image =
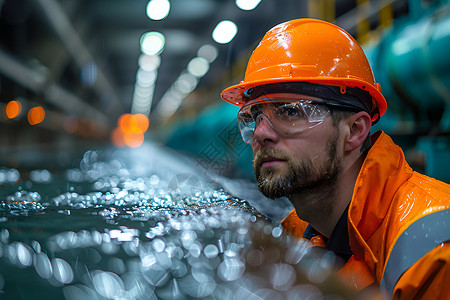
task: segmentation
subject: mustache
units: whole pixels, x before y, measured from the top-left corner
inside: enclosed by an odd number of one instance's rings
[[[273,158],[281,160],[289,160],[289,156],[280,151],[278,151],[272,148],[262,148],[257,151],[257,152],[254,157],[253,161],[253,165],[254,167],[259,166],[262,164],[264,158],[270,157]]]

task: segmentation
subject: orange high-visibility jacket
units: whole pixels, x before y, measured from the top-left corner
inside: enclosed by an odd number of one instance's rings
[[[450,185],[413,171],[405,160],[403,152],[385,133],[380,131],[371,136],[374,142],[363,164],[355,184],[353,195],[348,212],[348,228],[350,245],[353,255],[339,272],[349,284],[359,290],[375,283],[391,297],[398,299],[450,299]],[[299,219],[294,209],[282,222],[284,229],[296,236],[301,237],[308,223]]]

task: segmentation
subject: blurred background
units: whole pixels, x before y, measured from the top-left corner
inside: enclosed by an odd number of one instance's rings
[[[242,80],[248,58],[266,31],[281,22],[300,17],[313,17],[331,21],[344,28],[360,42],[373,66],[375,77],[388,101],[388,111],[374,128],[385,130],[404,149],[408,162],[417,170],[450,183],[450,54],[450,0],[155,0],[0,0],[0,150],[0,166],[4,168],[31,169],[43,166],[48,169],[70,167],[73,157],[89,149],[116,147],[138,148],[147,143],[154,143],[193,158],[198,165],[226,177],[253,180],[250,147],[241,141],[236,120],[237,108],[221,100],[220,93],[223,89]]]

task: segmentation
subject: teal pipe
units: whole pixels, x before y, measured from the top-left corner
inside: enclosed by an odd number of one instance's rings
[[[450,115],[450,5],[445,4],[429,10],[422,18],[397,20],[391,30],[385,34],[380,43],[374,47],[366,47],[365,50],[373,66],[375,78],[381,85],[382,91],[389,104],[388,112],[382,119],[380,127],[387,131],[406,131],[430,128],[437,125],[442,130],[450,129],[449,123]]]

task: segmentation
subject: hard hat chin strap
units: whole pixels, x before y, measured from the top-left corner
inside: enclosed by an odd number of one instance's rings
[[[379,113],[377,108],[372,108],[372,96],[366,91],[356,88],[345,87],[345,93],[342,93],[342,89],[341,86],[326,85],[309,83],[310,82],[281,82],[279,83],[273,83],[254,87],[246,90],[244,94],[248,99],[248,101],[255,99],[268,94],[279,93],[293,93],[320,98],[324,100],[338,104],[341,104],[348,109],[356,111],[365,111],[372,117],[377,114],[379,119]]]

